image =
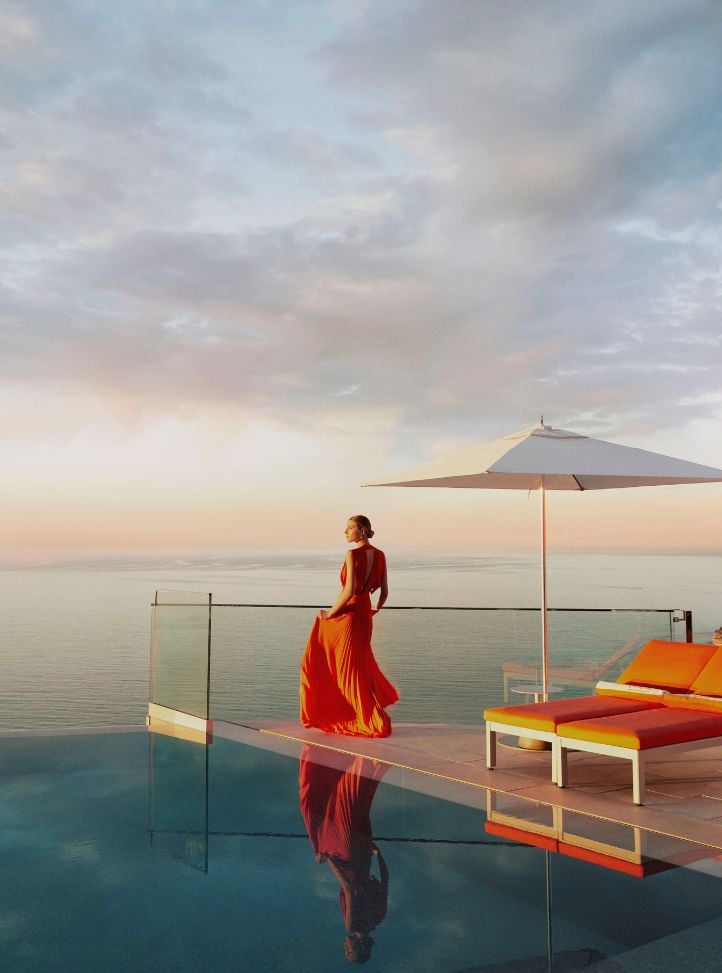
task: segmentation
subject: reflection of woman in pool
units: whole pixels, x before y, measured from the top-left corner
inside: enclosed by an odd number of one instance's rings
[[[324,759],[334,759],[335,766],[331,767],[315,762],[311,758],[316,751],[306,745],[301,755],[299,780],[300,804],[307,831],[319,863],[326,862],[340,884],[340,901],[346,933],[343,950],[349,962],[364,963],[369,959],[374,941],[370,935],[371,931],[382,922],[386,915],[389,877],[385,860],[373,840],[370,818],[371,805],[379,783],[389,766],[376,761],[344,754],[325,755]],[[373,859],[378,862],[379,878],[371,874]]]
[[[391,732],[391,722],[385,708],[398,700],[398,692],[379,669],[371,645],[373,617],[382,607],[389,595],[384,552],[368,543],[374,532],[367,517],[357,515],[350,518],[345,529],[346,540],[353,547],[347,552],[341,573],[342,589],[331,608],[318,614],[308,639],[301,665],[300,692],[300,717],[303,725],[341,734],[371,737],[387,737]],[[371,607],[371,593],[379,591],[376,609]]]

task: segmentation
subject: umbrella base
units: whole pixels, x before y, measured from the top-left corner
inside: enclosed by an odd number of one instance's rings
[[[534,703],[538,703],[544,694],[548,694],[562,691],[561,687],[555,686],[547,686],[546,691],[542,685],[518,685],[510,687],[512,692],[522,694],[528,697],[533,697]],[[516,746],[518,748],[531,751],[550,751],[553,747],[548,741],[524,737],[519,737]]]
[[[549,751],[552,749],[552,745],[547,741],[524,737],[519,737],[517,746],[521,749],[537,751]]]
[[[504,736],[497,738],[497,745],[512,749],[521,749],[539,751],[551,751],[551,743],[545,741],[523,737]]]

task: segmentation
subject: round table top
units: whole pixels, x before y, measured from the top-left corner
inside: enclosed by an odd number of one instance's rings
[[[528,695],[533,694],[541,694],[545,691],[542,685],[517,684],[517,685],[509,687],[512,692],[524,694]],[[546,691],[549,693],[558,692],[562,692],[562,687],[549,685]]]

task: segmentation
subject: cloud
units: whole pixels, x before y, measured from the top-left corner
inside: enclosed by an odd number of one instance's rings
[[[351,168],[372,169],[379,164],[373,152],[361,145],[330,140],[311,130],[291,129],[271,129],[261,133],[249,147],[262,155],[272,166],[304,172],[314,180],[326,185],[338,174],[347,172]]]
[[[0,364],[5,380],[89,393],[158,413],[186,408],[230,410],[320,434],[338,422],[355,427],[377,414],[396,417],[385,439],[420,459],[437,439],[477,437],[532,423],[542,411],[558,426],[585,415],[613,432],[718,416],[716,360],[720,342],[720,109],[722,18],[717,3],[701,0],[582,5],[562,0],[539,6],[516,2],[303,3],[280,9],[262,4],[168,4],[157,10],[137,1],[101,12],[78,2],[10,4],[4,16],[3,152],[10,177],[1,200],[6,216],[0,242],[6,310]]]

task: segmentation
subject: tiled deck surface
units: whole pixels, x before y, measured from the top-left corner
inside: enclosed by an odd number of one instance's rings
[[[346,737],[305,729],[295,721],[263,720],[242,724],[216,722],[216,734],[297,756],[304,744],[310,743],[329,751],[356,754],[388,763],[397,770],[385,778],[392,782],[461,803],[484,807],[489,790],[515,796],[668,836],[700,843],[722,851],[722,746],[669,756],[652,756],[648,759],[646,805],[640,808],[632,803],[630,762],[578,752],[569,755],[569,788],[560,789],[550,781],[550,753],[518,750],[512,737],[498,748],[497,768],[490,772],[485,765],[484,726],[437,724],[394,724],[392,737],[381,740]]]

